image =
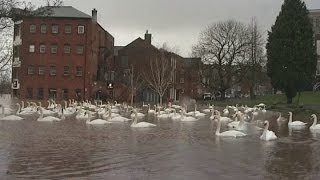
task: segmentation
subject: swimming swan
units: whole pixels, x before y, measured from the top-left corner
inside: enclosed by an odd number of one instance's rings
[[[320,130],[320,124],[317,124],[317,117],[314,113],[313,115],[312,113],[311,118],[312,119],[314,120],[312,125],[310,126],[310,130]]]
[[[52,122],[61,121],[61,119],[56,117],[50,116],[43,117],[43,108],[40,107],[40,109],[38,106],[37,110],[40,111],[40,116],[37,120],[37,121],[42,122]]]
[[[5,116],[5,107],[4,106],[0,104],[0,106],[2,109],[2,114],[0,118],[0,120],[5,120],[9,121],[14,120],[23,120],[23,118],[18,116],[14,115]]]
[[[156,125],[151,123],[145,122],[139,122],[138,124],[137,120],[138,122],[138,114],[137,109],[133,109],[134,116],[134,120],[132,124],[131,123],[131,127],[138,128],[144,128],[151,127],[155,127]]]
[[[273,131],[268,130],[269,125],[269,121],[264,121],[264,129],[262,135],[261,134],[260,139],[266,141],[273,140],[277,139],[277,137]]]
[[[220,117],[220,112],[218,111],[216,111],[216,115],[217,113],[216,117],[218,121],[218,123],[215,134],[218,136],[231,137],[246,136],[246,134],[242,132],[234,130],[231,130],[225,131],[221,133],[220,134],[221,123],[220,119],[221,115]]]
[[[301,121],[292,121],[292,112],[289,112],[289,119],[288,126],[304,126],[308,123],[305,123]]]
[[[87,114],[88,114],[86,121],[86,124],[93,125],[98,125],[111,124],[111,122],[101,119],[97,119],[91,120],[91,116],[92,117],[90,112],[88,110],[84,113]]]

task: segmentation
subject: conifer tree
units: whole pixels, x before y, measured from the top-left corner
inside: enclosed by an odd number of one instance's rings
[[[271,79],[272,84],[275,89],[284,91],[286,95],[288,104],[291,104],[293,97],[295,97],[297,93],[307,89],[312,83],[315,77],[316,67],[316,51],[313,36],[312,26],[305,3],[300,0],[284,0],[284,2],[274,24],[271,29],[271,32],[268,32],[268,38],[266,47],[268,60],[267,65],[268,71],[268,75]]]

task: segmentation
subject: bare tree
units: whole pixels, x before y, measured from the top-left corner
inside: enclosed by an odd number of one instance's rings
[[[232,20],[225,21],[216,23],[209,26],[200,34],[199,41],[193,48],[193,56],[201,57],[205,68],[202,74],[203,79],[207,79],[204,84],[210,88],[221,93],[221,99],[224,100],[225,98],[225,92],[229,89],[234,85],[240,82],[244,76],[243,75],[247,71],[247,67],[246,63],[248,54],[247,49],[249,42],[248,40],[249,34],[245,25],[240,22]]]
[[[142,85],[143,81],[142,75],[140,71],[135,71],[135,69],[137,70],[138,68],[134,68],[133,64],[132,66],[131,64],[130,80],[131,96],[131,107],[133,104],[134,98],[134,94],[138,88]]]
[[[152,59],[149,60],[148,69],[143,72],[143,76],[145,81],[149,86],[149,87],[157,93],[158,93],[160,101],[160,105],[162,105],[162,100],[164,95],[170,86],[171,84],[171,68],[170,59],[165,56],[165,52],[162,52],[160,56],[156,58]]]

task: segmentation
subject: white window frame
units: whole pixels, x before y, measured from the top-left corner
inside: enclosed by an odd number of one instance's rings
[[[32,65],[28,65],[27,70],[27,74],[29,75],[33,75],[34,73],[34,66]]]
[[[53,54],[57,54],[58,52],[58,46],[56,44],[52,44],[50,50],[52,55]]]
[[[44,44],[40,44],[39,49],[40,54],[41,53],[45,53],[46,51],[46,45]]]
[[[34,53],[35,51],[35,44],[30,44],[29,47],[29,51],[30,53]]]
[[[53,24],[51,30],[52,28],[52,34],[58,34],[59,32],[59,26],[57,24]]]
[[[34,24],[30,24],[29,29],[30,33],[36,33],[36,25]]]
[[[76,76],[78,77],[82,77],[83,75],[83,67],[81,66],[76,66]],[[80,70],[82,71],[79,71]]]
[[[38,69],[38,75],[44,75],[45,71],[45,66],[39,66]]]
[[[78,35],[79,34],[84,34],[85,32],[85,26],[83,25],[79,25],[77,28]]]
[[[65,34],[71,34],[72,32],[72,26],[70,24],[66,24],[65,27]],[[70,29],[68,28],[66,27],[70,27]]]
[[[57,73],[56,66],[52,66],[54,65],[50,66],[50,76],[56,76]]]
[[[41,24],[40,27],[40,32],[43,34],[47,33],[47,25],[45,24]]]

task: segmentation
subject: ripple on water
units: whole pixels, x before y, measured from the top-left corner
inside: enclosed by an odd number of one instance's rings
[[[248,136],[239,138],[228,138],[218,137],[213,134],[217,124],[212,124],[208,116],[196,122],[183,122],[167,120],[157,120],[148,116],[147,121],[158,124],[156,128],[130,128],[130,122],[122,123],[115,123],[105,126],[87,126],[84,121],[78,121],[72,118],[56,123],[42,123],[34,121],[38,116],[32,116],[21,122],[0,122],[0,176],[4,179],[79,179],[83,178],[92,179],[219,179],[302,179],[319,179],[320,169],[320,144],[319,133],[311,133],[308,128],[290,130],[285,124],[279,125],[270,120],[272,129],[278,137],[276,141],[265,142],[260,140],[261,131],[255,131],[249,132]],[[268,115],[269,119],[277,116]]]

